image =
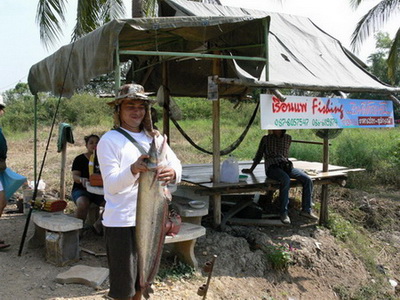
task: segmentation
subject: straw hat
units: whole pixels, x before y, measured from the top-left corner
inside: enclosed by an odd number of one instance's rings
[[[138,84],[125,84],[119,88],[119,90],[115,100],[107,103],[109,105],[115,107],[113,116],[114,120],[114,127],[117,128],[121,126],[121,122],[119,114],[120,112],[120,104],[125,100],[143,100],[145,104],[146,110],[144,118],[142,122],[143,127],[147,133],[153,136],[157,133],[153,128],[151,116],[150,105],[157,101],[147,98],[150,93],[145,93],[144,87]]]
[[[147,101],[149,105],[150,104],[156,103],[156,100],[151,99],[147,96],[153,93],[146,93],[143,86],[138,84],[132,84],[134,83],[131,84],[126,84],[120,87],[118,91],[118,93],[116,97],[113,101],[107,103],[108,105],[113,106],[119,105],[123,100],[142,100]]]

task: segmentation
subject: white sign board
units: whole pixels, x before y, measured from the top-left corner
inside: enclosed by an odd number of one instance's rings
[[[262,129],[310,129],[314,128],[321,129],[348,128],[394,127],[393,105],[392,101],[380,100],[369,100],[330,98],[290,96],[283,102],[275,96],[268,94],[260,94],[261,126]]]

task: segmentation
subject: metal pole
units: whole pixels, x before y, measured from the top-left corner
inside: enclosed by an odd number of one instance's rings
[[[268,82],[270,78],[269,77],[269,31],[271,18],[268,16],[263,20],[264,28],[264,34],[265,60],[265,80]]]

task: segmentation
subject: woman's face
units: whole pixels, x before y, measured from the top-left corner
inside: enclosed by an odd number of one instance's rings
[[[145,103],[141,100],[124,100],[121,105],[120,118],[122,127],[132,131],[133,130],[139,130],[139,128],[144,118],[146,112],[146,108]]]
[[[86,144],[86,149],[87,147],[88,152],[92,153],[96,148],[99,141],[100,140],[96,137],[92,136],[93,137],[90,137]]]
[[[0,107],[0,115],[1,117],[4,113],[4,108],[2,107]]]

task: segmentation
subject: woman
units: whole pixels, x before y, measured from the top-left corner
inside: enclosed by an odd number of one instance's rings
[[[94,152],[100,139],[99,136],[92,134],[84,138],[87,151],[84,153],[77,156],[74,160],[72,166],[73,185],[72,192],[72,198],[75,203],[77,207],[75,215],[77,218],[81,219],[85,222],[89,209],[91,203],[95,203],[96,205],[104,207],[105,203],[103,195],[99,195],[88,192],[86,188],[86,184],[89,180],[89,160],[91,156]],[[100,235],[102,234],[102,228],[101,221],[100,219],[93,224],[94,232]]]
[[[150,113],[150,107],[151,101],[147,96],[142,86],[137,84],[126,84],[121,87],[115,100],[109,103],[114,109],[114,116],[115,128],[119,130],[111,130],[103,135],[98,147],[98,157],[104,182],[104,190],[106,202],[103,221],[109,269],[110,290],[108,296],[114,299],[124,299],[137,300],[142,299],[142,291],[147,292],[144,287],[138,287],[137,276],[137,253],[135,236],[136,226],[136,206],[138,195],[140,173],[148,171],[146,160],[150,156],[142,153],[141,148],[147,153],[153,139],[161,143],[164,139],[157,131],[153,130]],[[166,164],[159,172],[157,179],[165,185],[180,182],[182,168],[179,160],[167,144],[166,157]],[[126,134],[135,140],[135,144],[128,139],[125,135]]]
[[[6,168],[7,149],[7,143],[2,131],[1,127],[0,129],[0,172],[3,172]],[[5,192],[2,184],[0,180],[0,218],[3,212],[3,211],[7,204],[5,193]],[[0,94],[0,115],[1,117],[4,113],[5,104],[4,104],[2,96]],[[4,240],[0,240],[0,249],[2,249],[6,248],[10,246],[9,244],[6,244]]]

